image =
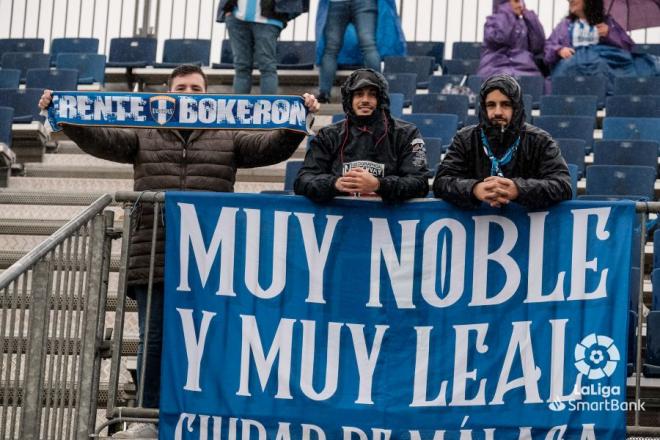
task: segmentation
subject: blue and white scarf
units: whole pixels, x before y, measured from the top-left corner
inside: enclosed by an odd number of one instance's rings
[[[236,130],[255,129],[287,129],[306,133],[310,132],[308,122],[311,124],[311,117],[308,113],[303,98],[296,96],[270,96],[183,94],[172,93],[162,94],[98,92],[53,92],[52,104],[48,109],[48,120],[53,131],[59,131],[63,125],[141,128],[187,129],[232,129]]]

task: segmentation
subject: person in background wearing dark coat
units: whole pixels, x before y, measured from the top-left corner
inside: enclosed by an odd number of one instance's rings
[[[524,0],[496,0],[495,9],[493,15],[487,17],[484,29],[483,51],[477,75],[486,78],[499,73],[507,73],[514,76],[538,76],[542,75],[534,59],[536,55],[543,55],[545,36],[544,29],[537,16],[533,11],[526,9]]]
[[[62,131],[85,152],[100,158],[117,162],[134,164],[134,191],[204,191],[233,192],[237,169],[271,165],[288,159],[304,139],[304,134],[283,129],[267,131],[212,130],[134,129],[67,126]],[[148,294],[147,290],[153,229],[153,208],[149,205],[140,205],[131,236],[127,277],[128,295],[137,300],[139,329],[138,368],[140,372],[143,355],[146,360],[143,407],[158,408],[160,395],[160,375],[164,287],[164,228],[159,228],[157,238],[148,343],[144,347]],[[199,66],[183,65],[173,70],[168,80],[169,92],[187,94],[207,93],[207,78]],[[135,423],[127,430],[116,433],[112,438],[135,439],[158,439],[158,428],[151,424]],[[304,94],[305,104],[309,111],[317,112],[320,106],[313,95]],[[45,110],[52,102],[51,90],[45,90],[39,102],[40,107]]]
[[[384,202],[399,202],[413,198],[425,197],[428,192],[428,172],[424,142],[419,131],[414,125],[392,118],[389,111],[388,85],[384,77],[372,69],[358,69],[352,73],[342,86],[342,101],[346,119],[321,129],[313,140],[294,184],[295,193],[306,196],[316,202],[327,202],[336,196],[359,195],[380,196]]]
[[[514,77],[504,74],[490,77],[483,84],[480,91],[480,103],[479,124],[463,128],[456,135],[437,171],[433,186],[434,195],[463,208],[476,208],[484,201],[493,207],[500,207],[513,201],[531,209],[543,209],[555,203],[572,198],[571,180],[567,166],[556,143],[548,133],[526,122],[521,90]]]
[[[237,94],[250,94],[252,83],[252,71],[255,64],[260,69],[260,89],[262,95],[275,95],[278,91],[277,62],[277,39],[288,21],[309,10],[309,0],[221,0],[218,7],[216,21],[226,23],[229,39],[232,49],[235,74],[233,81],[233,91]]]

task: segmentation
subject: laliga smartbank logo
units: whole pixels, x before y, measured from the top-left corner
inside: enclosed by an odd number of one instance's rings
[[[590,334],[582,339],[575,347],[574,355],[575,361],[574,365],[579,372],[576,383],[569,400],[562,400],[558,398],[549,404],[549,408],[554,411],[562,411],[566,409],[570,411],[626,411],[637,408],[644,410],[644,402],[633,402],[621,401],[620,397],[622,392],[620,387],[591,382],[583,385],[582,378],[591,381],[595,381],[612,376],[621,358],[620,353],[612,338],[602,335]],[[591,399],[587,401],[583,400],[583,396],[600,396],[602,400]]]

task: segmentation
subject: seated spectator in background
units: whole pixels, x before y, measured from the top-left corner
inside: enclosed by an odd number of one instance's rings
[[[218,6],[216,21],[226,23],[232,50],[235,73],[233,81],[233,91],[237,94],[250,94],[252,85],[252,77],[253,65],[258,66],[260,73],[260,90],[262,95],[275,95],[278,91],[277,60],[277,40],[286,23],[302,13],[308,11],[309,5],[309,0],[221,0]]]
[[[545,62],[551,67],[551,76],[598,75],[605,75],[609,81],[609,91],[613,90],[615,76],[648,76],[660,73],[652,56],[644,54],[631,54],[634,43],[623,28],[611,17],[604,14],[603,0],[569,0],[569,14],[556,27],[546,42],[544,52]]]
[[[535,62],[534,57],[543,53],[545,40],[545,35],[543,27],[535,13],[527,9],[523,0],[498,0],[493,15],[487,17],[484,29],[484,50],[482,54],[477,75],[486,78],[499,73],[505,73],[516,76],[529,75],[543,75]]]
[[[312,141],[303,165],[294,183],[295,194],[304,195],[317,202],[330,201],[334,196],[361,195],[379,196],[386,202],[399,202],[413,198],[425,197],[428,192],[428,173],[424,143],[419,131],[414,125],[392,118],[389,111],[388,83],[381,74],[371,69],[360,69],[353,72],[342,86],[342,101],[346,119],[320,129],[317,135]]]
[[[521,88],[515,79],[508,75],[496,75],[483,82],[480,92],[479,124],[463,128],[455,136],[437,172],[433,185],[434,195],[463,208],[475,208],[486,202],[492,207],[500,207],[514,201],[530,209],[541,209],[558,202],[572,198],[571,180],[568,169],[558,146],[548,133],[526,122]]]

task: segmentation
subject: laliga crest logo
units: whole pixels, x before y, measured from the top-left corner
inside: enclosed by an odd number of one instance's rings
[[[176,106],[176,100],[174,97],[163,95],[158,96],[154,96],[149,99],[149,108],[154,121],[161,125],[165,125],[173,117]]]
[[[616,368],[617,363],[620,359],[620,354],[612,339],[606,336],[598,335],[592,333],[584,338],[581,342],[576,345],[574,354],[575,358],[575,365],[579,372],[586,376],[588,379],[595,380],[611,376]]]

